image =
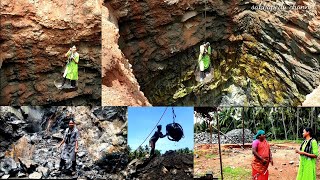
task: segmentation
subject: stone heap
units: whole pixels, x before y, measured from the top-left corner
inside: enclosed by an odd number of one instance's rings
[[[178,153],[174,151],[168,151],[164,154],[150,159],[141,160],[135,159],[130,162],[126,170],[128,174],[127,178],[135,180],[144,179],[162,179],[166,180],[179,179],[193,179],[193,154],[186,154]]]
[[[242,129],[235,129],[226,133],[225,135],[221,134],[220,139],[221,144],[242,144],[243,133]],[[199,133],[195,134],[195,143],[198,144],[209,144],[210,142],[210,133],[204,132]],[[245,143],[251,143],[253,140],[254,135],[249,129],[245,129],[244,137],[245,141]],[[218,144],[218,134],[212,134],[212,143],[214,144]]]

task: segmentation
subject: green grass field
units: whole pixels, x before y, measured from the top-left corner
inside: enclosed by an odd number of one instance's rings
[[[249,170],[245,170],[247,169],[237,167],[237,168],[232,167],[228,166],[230,167],[224,167],[223,170],[224,179],[227,180],[247,180],[251,178],[251,171]]]
[[[304,141],[301,139],[297,139],[299,140],[269,140],[269,143],[279,144],[286,143],[293,143],[300,144]]]

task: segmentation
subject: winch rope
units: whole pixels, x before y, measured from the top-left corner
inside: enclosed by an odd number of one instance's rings
[[[145,139],[137,148],[135,151],[137,151],[138,148],[142,146],[152,133],[159,123],[165,114],[167,110],[168,107],[167,106],[163,113],[158,122],[157,122],[155,126],[149,134]]]

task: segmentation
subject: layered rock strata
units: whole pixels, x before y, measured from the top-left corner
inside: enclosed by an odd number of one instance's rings
[[[73,1],[46,0],[42,1],[28,1],[20,0],[14,1],[6,0],[2,0],[0,7],[1,11],[0,64],[0,71],[1,77],[0,86],[1,90],[0,99],[0,105],[90,105],[101,105],[101,100],[101,1],[89,1],[85,0]],[[65,54],[73,45],[76,45],[80,56],[78,89],[69,91],[58,90],[55,86],[53,81],[62,81],[62,77],[66,61]]]
[[[297,2],[292,0],[284,1],[262,1],[258,0],[228,1],[203,1],[193,0],[189,1],[183,0],[179,1],[173,0],[159,1],[151,0],[145,1],[105,0],[106,7],[111,7],[113,16],[117,19],[120,37],[119,45],[123,53],[132,66],[135,75],[145,95],[152,105],[198,105],[301,105],[306,95],[312,92],[320,83],[320,71],[319,58],[320,46],[319,35],[320,27],[319,10],[319,2],[314,0]],[[207,83],[201,84],[195,81],[195,72],[199,50],[199,45],[205,41],[209,41],[213,49],[212,61],[213,69],[213,79]],[[270,10],[270,6],[275,8]]]

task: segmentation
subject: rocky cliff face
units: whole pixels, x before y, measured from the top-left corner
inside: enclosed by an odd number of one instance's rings
[[[0,121],[2,125],[0,128],[0,177],[5,178],[28,177],[32,179],[43,178],[71,178],[70,174],[59,174],[58,170],[60,159],[60,153],[57,147],[58,143],[62,141],[64,130],[67,128],[69,119],[74,119],[80,134],[79,147],[79,151],[77,155],[77,173],[75,178],[86,179],[124,179],[126,173],[124,170],[128,163],[126,150],[127,138],[127,109],[124,107],[101,107],[91,108],[83,106],[75,107],[61,107],[21,107],[17,108],[9,107],[1,107],[0,112]]]
[[[50,0],[36,1],[28,1],[20,0],[14,1],[6,0],[2,0],[0,8],[1,10],[1,32],[0,43],[1,55],[0,59],[1,87],[0,105],[78,105],[91,104],[100,105],[101,82],[101,1],[89,1],[85,0],[69,1]],[[72,45],[76,45],[80,56],[78,89],[74,91],[60,91],[54,85],[55,80],[61,81],[66,59],[64,55]]]
[[[123,54],[119,48],[118,44],[119,34],[119,29],[118,25],[117,18],[113,16],[111,6],[107,7],[105,3],[102,9],[102,83],[103,81],[102,90],[102,105],[105,106],[111,105],[112,106],[146,106],[150,104],[144,95],[140,90],[140,87],[134,75],[130,64]]]
[[[172,104],[177,105],[288,105],[301,105],[307,95],[320,84],[320,72],[319,57],[320,47],[319,34],[320,28],[319,21],[319,2],[315,0],[305,1],[268,1],[252,0],[208,1],[206,5],[204,1],[192,0],[168,0],[162,1],[150,0],[146,1],[104,0],[105,4],[112,9],[113,16],[118,20],[120,39],[119,44],[122,51],[132,65],[133,71],[145,95],[152,105]],[[194,71],[196,67],[200,44],[206,40],[209,41],[213,49],[212,61],[214,69],[213,73],[214,77],[209,83],[201,84],[195,81]],[[281,6],[284,10],[267,11],[252,9],[261,3],[266,7]],[[292,8],[295,4],[309,8],[306,10],[299,10]]]

